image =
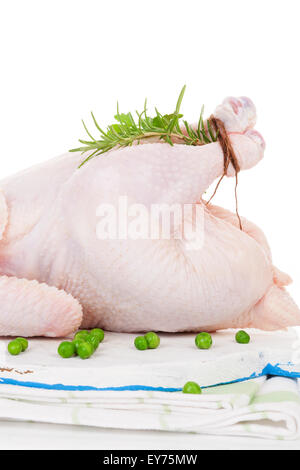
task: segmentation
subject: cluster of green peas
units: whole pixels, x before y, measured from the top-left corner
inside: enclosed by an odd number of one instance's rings
[[[12,355],[19,355],[20,353],[25,351],[28,347],[28,340],[22,337],[19,337],[9,342],[7,348],[8,348],[8,352]]]
[[[160,338],[156,333],[152,332],[148,332],[143,336],[139,336],[135,338],[134,343],[135,346],[138,350],[155,349],[159,346],[160,342]],[[212,338],[210,334],[206,332],[200,332],[195,338],[195,342],[196,346],[200,349],[209,349],[212,345]],[[250,340],[250,337],[247,332],[241,330],[236,333],[235,338],[236,342],[242,344],[248,344]]]
[[[158,347],[160,343],[160,339],[157,334],[150,332],[142,336],[136,337],[134,342],[135,346],[138,350],[154,349]],[[200,332],[195,338],[195,342],[196,346],[200,349],[209,349],[212,345],[212,338],[210,334],[206,332]],[[201,394],[202,390],[199,384],[192,381],[188,381],[184,386],[182,390],[183,393],[196,394]],[[248,333],[243,330],[241,330],[236,333],[235,338],[236,342],[242,344],[248,344],[250,341],[250,337]]]
[[[139,336],[135,338],[134,343],[135,346],[138,350],[155,349],[160,345],[160,339],[158,335],[156,333],[152,332],[148,332],[143,336]]]
[[[87,330],[81,330],[76,333],[72,341],[63,341],[58,347],[58,354],[64,358],[69,358],[75,355],[77,355],[83,359],[89,358],[96,350],[104,338],[104,330],[96,328],[89,331]],[[156,349],[160,344],[160,338],[155,332],[149,332],[142,336],[135,337],[134,343],[135,347],[139,350]],[[17,355],[24,351],[28,348],[28,342],[25,338],[19,337],[9,342],[8,347],[8,352],[13,355]],[[195,344],[200,349],[209,349],[212,345],[212,338],[210,334],[206,332],[201,332],[195,336]],[[183,386],[182,393],[201,394],[202,392],[201,387],[195,382],[189,381]],[[236,333],[235,338],[236,342],[242,344],[248,344],[250,341],[250,337],[248,333],[242,330],[241,330]]]
[[[76,333],[72,341],[63,341],[58,347],[58,353],[61,357],[65,358],[69,358],[77,354],[81,359],[87,359],[95,352],[99,345],[104,339],[104,330],[96,328],[89,331],[87,330],[82,330]]]

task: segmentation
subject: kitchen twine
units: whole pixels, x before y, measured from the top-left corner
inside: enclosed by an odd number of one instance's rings
[[[223,152],[224,160],[224,170],[222,175],[218,182],[214,191],[212,195],[205,205],[209,204],[215,195],[218,189],[220,184],[227,172],[229,164],[231,163],[235,171],[235,196],[236,214],[239,222],[239,226],[240,230],[243,230],[240,215],[239,217],[238,206],[237,190],[238,180],[238,172],[240,171],[240,167],[238,161],[223,123],[220,119],[216,118],[211,114],[209,121],[212,126],[217,134],[219,143],[220,143]]]

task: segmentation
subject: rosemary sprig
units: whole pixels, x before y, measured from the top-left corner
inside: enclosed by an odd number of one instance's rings
[[[206,126],[203,119],[204,107],[202,107],[197,127],[193,128],[187,121],[183,120],[184,127],[180,125],[180,121],[183,116],[180,112],[181,105],[186,87],[185,85],[180,92],[174,113],[162,115],[155,107],[156,115],[150,118],[147,114],[147,99],[145,102],[143,111],[140,113],[136,110],[137,118],[137,123],[130,112],[126,114],[119,112],[119,106],[117,103],[117,113],[114,117],[116,122],[108,126],[106,131],[102,130],[95,118],[94,114],[90,112],[94,123],[101,136],[97,139],[94,138],[83,121],[83,125],[87,134],[91,140],[78,140],[84,146],[70,150],[70,152],[92,152],[88,157],[83,160],[79,167],[83,165],[88,161],[96,156],[101,155],[117,147],[125,147],[133,145],[134,143],[139,144],[141,140],[146,140],[152,137],[156,137],[172,146],[174,141],[188,145],[203,145],[217,141],[218,136],[211,128],[208,120]]]

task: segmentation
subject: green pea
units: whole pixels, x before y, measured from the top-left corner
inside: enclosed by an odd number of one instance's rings
[[[84,340],[83,339],[79,337],[79,338],[73,340],[72,343],[74,344],[75,348],[75,354],[78,354],[78,347],[80,343],[84,342]]]
[[[10,341],[7,347],[8,351],[11,355],[19,355],[22,351],[22,347],[21,342],[15,339],[15,340]]]
[[[196,346],[200,349],[209,349],[212,345],[212,339],[210,334],[205,332],[201,332],[196,336],[195,341]]]
[[[250,337],[248,333],[242,330],[241,330],[237,332],[235,336],[236,342],[240,343],[241,344],[248,344],[250,341]]]
[[[90,331],[91,336],[92,335],[94,335],[98,336],[99,340],[99,342],[102,342],[104,338],[105,335],[103,330],[99,328],[95,328]]]
[[[202,392],[201,388],[196,382],[190,381],[184,385],[184,386],[182,390],[183,393],[197,394],[201,394]]]
[[[148,349],[148,344],[146,338],[143,336],[139,336],[135,338],[134,343],[135,347],[139,350],[144,350]]]
[[[63,341],[58,347],[58,353],[61,357],[65,358],[69,358],[73,356],[75,353],[75,346],[73,342],[67,341]]]
[[[94,351],[98,348],[100,341],[98,336],[93,334],[90,334],[88,338],[87,336],[86,342],[92,345]]]
[[[77,332],[74,337],[74,340],[79,338],[83,340],[84,342],[89,336],[89,332],[86,330],[81,330]]]
[[[81,342],[83,343],[80,343],[77,350],[78,354],[81,358],[82,359],[86,359],[90,357],[93,353],[93,347],[90,343],[86,342]]]
[[[28,347],[28,343],[27,339],[26,339],[22,337],[19,337],[15,339],[20,342],[22,347],[22,351],[25,351]]]
[[[152,332],[149,332],[145,334],[144,337],[146,339],[148,346],[149,349],[155,349],[159,346],[160,342],[160,338],[159,337],[156,333]]]

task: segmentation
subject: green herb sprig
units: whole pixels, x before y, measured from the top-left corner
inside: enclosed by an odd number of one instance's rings
[[[119,107],[117,103],[117,113],[114,117],[117,122],[108,126],[106,132],[100,127],[91,111],[91,115],[96,128],[100,133],[100,139],[95,139],[89,131],[83,120],[82,122],[87,134],[91,140],[78,140],[84,146],[70,150],[70,152],[82,152],[82,154],[92,151],[92,153],[81,163],[79,167],[83,166],[86,162],[115,148],[130,146],[134,144],[138,144],[142,141],[155,137],[171,145],[174,145],[173,140],[188,145],[205,145],[216,141],[218,136],[211,128],[209,121],[205,124],[203,119],[204,107],[202,107],[197,126],[195,130],[186,120],[182,120],[184,126],[180,126],[180,121],[183,116],[180,112],[181,103],[185,92],[186,86],[184,86],[180,92],[174,113],[162,115],[155,107],[156,114],[153,118],[147,115],[147,100],[145,100],[143,111],[140,113],[136,110],[137,118],[136,122],[130,112],[126,114],[119,112]],[[184,128],[186,133],[182,132]]]

